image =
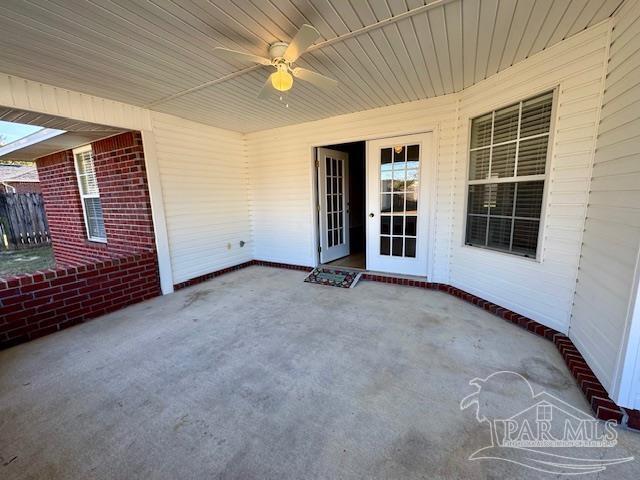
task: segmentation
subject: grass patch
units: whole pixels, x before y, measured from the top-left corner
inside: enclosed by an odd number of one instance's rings
[[[40,247],[29,249],[0,252],[0,277],[4,277],[8,276],[34,272],[38,270],[56,267],[51,247]]]

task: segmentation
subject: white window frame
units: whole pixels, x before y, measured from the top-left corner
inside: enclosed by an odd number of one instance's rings
[[[516,98],[485,110],[473,112],[467,118],[467,135],[465,177],[464,210],[462,236],[462,247],[500,255],[506,255],[510,258],[541,263],[543,258],[543,240],[546,221],[547,202],[550,185],[552,151],[557,119],[558,99],[558,85],[542,89],[525,97]],[[548,135],[547,155],[544,174],[514,177],[518,179],[514,182],[513,177],[499,178],[480,180],[469,180],[471,160],[471,152],[481,148],[471,148],[472,123],[475,118],[491,113],[493,118],[495,117],[495,112],[516,104],[520,104],[520,113],[523,102],[549,92],[553,94],[549,133],[530,136],[525,139]],[[513,183],[523,181],[537,181],[543,181],[543,193],[535,257],[487,246],[467,244],[469,186],[476,184],[487,184],[509,182]],[[514,175],[517,171],[517,151],[516,153],[516,163],[514,167]],[[514,142],[513,140],[496,144],[500,145]],[[518,128],[517,144],[520,140],[520,132]],[[496,145],[491,144],[491,149]]]
[[[80,178],[80,172],[78,162],[78,154],[82,154],[88,152],[92,152],[92,148],[90,144],[71,150],[74,158],[74,164],[76,176],[82,208],[87,238],[92,242],[107,243],[106,232],[104,237],[100,237],[92,236],[90,232],[89,224],[86,209],[85,198],[100,198],[99,188],[96,181],[97,194],[85,194],[84,195]],[[93,160],[93,153],[92,155],[92,162]],[[103,221],[104,223],[104,216]]]

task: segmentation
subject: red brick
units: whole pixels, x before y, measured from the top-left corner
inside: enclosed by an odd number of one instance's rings
[[[627,425],[630,428],[640,430],[640,411],[638,410],[631,410],[627,409],[626,412],[628,414],[628,418]]]

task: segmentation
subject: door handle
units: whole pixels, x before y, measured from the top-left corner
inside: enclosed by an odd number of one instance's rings
[[[374,213],[370,213],[369,216],[369,217],[373,218],[374,217]]]

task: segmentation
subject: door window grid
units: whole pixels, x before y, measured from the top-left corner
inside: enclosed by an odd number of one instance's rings
[[[465,244],[494,249],[525,256],[536,256],[546,172],[547,154],[550,132],[553,91],[538,96],[473,119],[471,129],[470,162],[468,185],[468,206]]]
[[[325,157],[326,177],[326,187],[327,223],[327,246],[331,247],[344,244],[344,182],[343,173],[344,165],[342,160],[329,157]]]
[[[380,240],[380,255],[415,258],[416,254],[419,163],[420,155],[419,145],[404,145],[391,148],[381,148],[381,156],[380,173],[381,177],[380,190],[381,199]]]

